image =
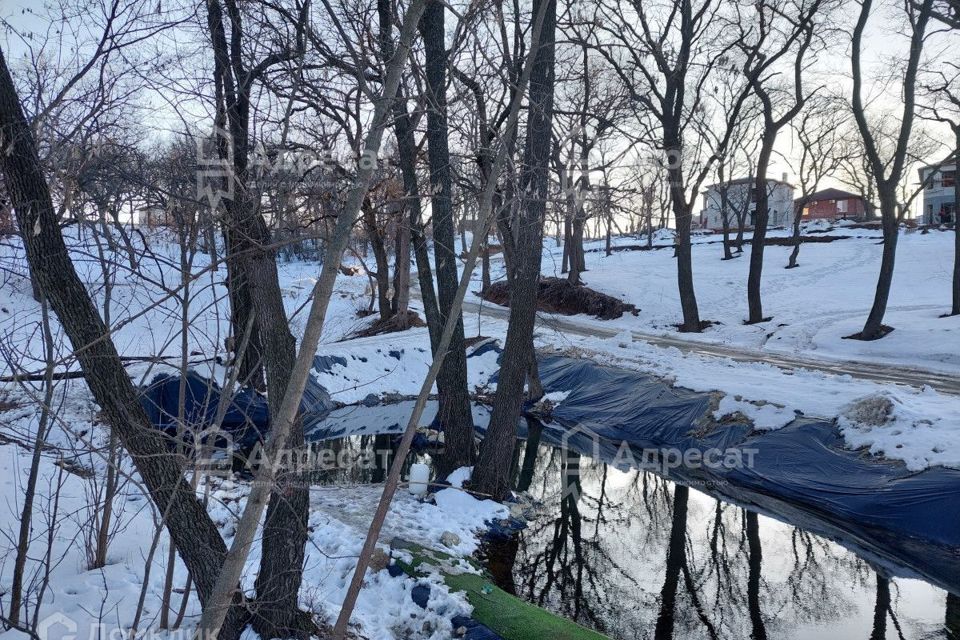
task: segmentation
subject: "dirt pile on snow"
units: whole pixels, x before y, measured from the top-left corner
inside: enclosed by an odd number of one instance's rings
[[[415,311],[408,311],[405,318],[402,315],[396,314],[385,320],[381,318],[372,323],[369,327],[357,331],[345,339],[368,337],[402,331],[414,327],[425,327],[425,323]]]
[[[613,319],[621,317],[626,311],[635,315],[638,311],[636,307],[619,299],[599,292],[582,285],[575,285],[563,278],[541,278],[538,295],[538,310],[566,315],[586,314],[602,319]],[[501,281],[491,285],[481,296],[486,300],[502,306],[509,306],[509,288],[506,281]]]
[[[885,425],[892,419],[894,404],[891,398],[883,394],[873,394],[855,400],[845,407],[841,417],[853,425],[860,425],[868,427],[872,427]]]

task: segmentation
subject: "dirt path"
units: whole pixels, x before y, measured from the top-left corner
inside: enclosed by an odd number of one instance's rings
[[[683,353],[726,358],[739,362],[760,362],[776,366],[784,370],[805,369],[824,372],[835,375],[847,375],[859,379],[889,384],[900,384],[919,388],[926,385],[945,393],[960,395],[960,380],[949,374],[921,369],[858,361],[829,361],[693,341],[680,337],[656,335],[631,331],[634,340],[643,341],[658,347],[675,347]],[[537,326],[586,337],[611,338],[619,334],[622,330],[600,326],[595,323],[587,323],[572,317],[538,314]],[[509,316],[509,309],[495,305],[464,301],[464,314],[505,321]],[[414,297],[418,297],[417,289],[412,290]]]

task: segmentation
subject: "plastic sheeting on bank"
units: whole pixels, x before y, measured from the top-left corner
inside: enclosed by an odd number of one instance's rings
[[[708,424],[701,421],[709,408],[710,395],[671,387],[649,375],[562,357],[545,357],[540,360],[540,377],[547,392],[570,392],[553,412],[552,419],[563,428],[550,435],[587,454],[598,453],[609,461],[623,458],[622,442],[634,450],[718,450],[737,453],[741,463],[729,467],[681,466],[668,473],[677,481],[712,481],[716,490],[734,500],[754,506],[797,525],[840,538],[897,567],[907,567],[960,594],[960,470],[938,467],[912,473],[901,463],[879,459],[864,452],[846,449],[833,422],[800,417],[780,430],[756,432],[747,424]],[[644,459],[638,451],[633,458]]]
[[[247,388],[235,390],[223,410],[223,417],[217,431],[230,435],[233,445],[242,451],[251,447],[269,430],[269,411],[266,398]],[[190,370],[185,378],[183,428],[195,437],[211,427],[215,422],[222,399],[222,390],[216,382]],[[180,375],[162,373],[155,376],[143,390],[141,402],[152,424],[171,436],[176,436],[180,424],[179,413]],[[334,406],[328,393],[309,376],[301,403],[301,410],[305,429],[312,429],[327,416]]]

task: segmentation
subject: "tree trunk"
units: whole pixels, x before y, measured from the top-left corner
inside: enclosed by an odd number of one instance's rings
[[[897,203],[894,189],[886,189],[879,194],[883,235],[883,247],[880,271],[873,304],[863,329],[856,337],[862,340],[873,340],[881,338],[889,332],[889,328],[885,328],[883,321],[889,298],[893,278],[898,237],[898,229],[896,209]]]
[[[723,239],[723,260],[729,260],[734,257],[731,251],[730,232],[730,221],[728,188],[721,185],[720,192],[720,205]]]
[[[546,3],[539,44],[535,52],[530,85],[528,122],[520,191],[525,196],[517,231],[517,249],[513,280],[510,289],[510,316],[498,384],[489,425],[472,478],[472,484],[479,491],[501,499],[509,493],[510,464],[523,397],[523,386],[530,367],[530,349],[535,321],[541,262],[543,228],[549,184],[549,164],[551,156],[554,82],[554,55],[556,20],[556,0],[533,0],[532,15],[538,15],[542,3]]]
[[[420,23],[424,44],[425,66],[428,92],[427,117],[428,158],[431,189],[432,222],[437,283],[441,326],[450,315],[459,280],[455,247],[456,242],[452,201],[452,183],[447,122],[446,87],[447,53],[445,47],[445,9],[441,0],[429,0]],[[439,402],[438,419],[445,435],[445,450],[439,465],[441,474],[463,466],[473,465],[475,458],[474,428],[469,397],[464,333],[462,316],[460,312],[448,352],[443,361],[438,378]]]
[[[234,294],[250,303],[239,315],[253,314],[262,350],[261,357],[265,367],[270,415],[276,420],[289,382],[296,355],[296,341],[290,331],[283,303],[276,263],[276,251],[271,248],[270,232],[260,212],[258,194],[251,192],[248,182],[250,92],[252,81],[240,60],[241,16],[236,2],[225,2],[231,26],[231,45],[229,49],[219,2],[207,2],[209,28],[215,57],[214,72],[221,100],[217,107],[220,121],[225,119],[229,130],[229,140],[221,140],[218,149],[222,161],[232,160],[232,187],[224,200],[227,221],[234,241],[228,246],[227,263],[234,262],[244,279],[230,283],[241,288]],[[253,620],[256,631],[263,637],[302,637],[308,629],[298,604],[307,533],[308,488],[284,469],[275,480],[276,489],[270,496],[263,532],[261,564],[256,581],[258,600],[257,614]],[[281,445],[291,450],[302,448],[304,441],[301,420],[294,419],[286,439]]]
[[[793,248],[789,257],[789,261],[786,267],[788,269],[796,268],[799,265],[797,261],[801,245],[801,227],[803,208],[807,205],[802,201],[795,206],[792,230],[792,240]]]
[[[676,223],[677,235],[676,254],[677,262],[678,286],[683,317],[683,322],[680,328],[681,332],[700,332],[703,328],[699,313],[694,286],[692,263],[691,227],[692,217],[691,207],[685,200],[680,184],[681,176],[672,177],[671,194]]]
[[[390,285],[390,277],[389,263],[385,245],[377,223],[375,210],[370,200],[365,199],[362,215],[362,221],[374,255],[376,267],[376,272],[375,276],[379,306],[380,319],[386,321],[391,317],[392,313],[389,291]]]
[[[481,258],[481,292],[486,293],[489,289],[491,285],[490,262],[490,250],[489,237],[488,235],[483,239],[483,244]]]
[[[746,212],[741,211],[737,213],[737,235],[734,243],[738,254],[742,253],[743,249],[744,237],[746,221]]]
[[[24,571],[29,551],[33,517],[33,508],[39,474],[39,466],[51,423],[50,417],[54,392],[53,377],[56,361],[53,338],[50,328],[48,301],[41,296],[41,326],[46,364],[44,375],[44,394],[31,459],[27,482],[24,491],[24,501],[22,505],[15,559],[10,591],[11,595],[8,617],[14,627],[19,624],[22,605]]]
[[[111,431],[109,439],[107,458],[106,481],[102,506],[102,513],[98,514],[99,520],[97,530],[96,543],[93,566],[88,568],[92,569],[106,567],[111,527],[113,523],[113,503],[118,487],[118,469],[120,462],[119,450],[116,433]]]
[[[417,267],[417,274],[422,304],[432,348],[436,349],[442,328],[429,258],[429,254],[421,223],[422,213],[416,167],[417,152],[413,129],[401,83],[391,107],[398,150],[398,158],[404,189],[404,204],[408,213],[409,232]],[[381,54],[385,65],[394,57],[392,6],[390,0],[377,0]]]
[[[62,237],[32,136],[23,114],[4,57],[0,51],[0,130],[8,152],[0,155],[0,167],[21,229],[32,231],[23,233],[23,241],[30,270],[49,302],[74,349],[93,397],[101,408],[104,422],[116,431],[125,448],[129,451],[139,474],[159,511],[167,514],[166,526],[187,567],[196,578],[201,604],[208,600],[226,554],[226,548],[218,530],[182,475],[180,466],[167,450],[165,439],[152,426],[140,403],[138,394],[122,365],[114,344],[76,272]],[[218,636],[222,640],[238,638],[248,614],[236,595]]]
[[[952,304],[951,315],[960,315],[960,180],[956,174],[960,172],[955,172],[954,189],[954,259],[952,285]],[[960,169],[960,126],[955,129],[956,144],[955,149],[955,167]]]
[[[392,300],[392,310],[397,319],[398,327],[402,330],[408,328],[408,315],[410,295],[411,245],[411,231],[408,221],[404,219],[401,209],[396,222],[395,263],[393,280],[394,296]]]
[[[756,198],[756,210],[751,248],[747,290],[748,294],[748,324],[757,324],[770,319],[763,316],[761,292],[761,285],[765,243],[769,218],[769,195],[766,175],[776,136],[775,130],[772,134],[765,133],[757,163],[757,168],[755,180]]]

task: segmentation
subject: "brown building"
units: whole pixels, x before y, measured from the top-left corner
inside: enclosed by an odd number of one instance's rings
[[[803,210],[802,219],[807,220],[825,219],[830,220],[848,220],[863,221],[866,216],[866,209],[865,202],[862,196],[834,188],[829,188],[814,193],[808,198]]]

